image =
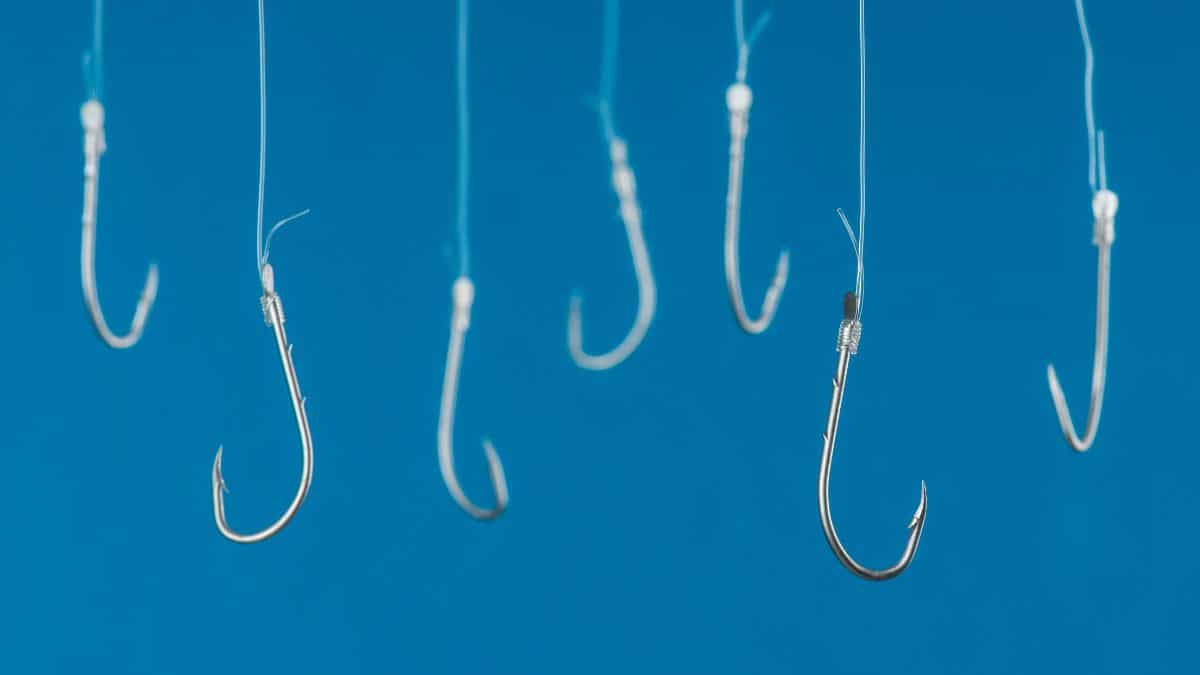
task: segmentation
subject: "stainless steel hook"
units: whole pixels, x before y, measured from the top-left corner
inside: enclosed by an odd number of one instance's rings
[[[760,334],[768,328],[776,312],[779,300],[787,281],[790,253],[786,250],[782,251],[778,259],[775,274],[764,298],[759,317],[752,320],[746,313],[740,279],[739,232],[745,142],[748,131],[748,116],[752,101],[751,89],[744,82],[738,81],[727,89],[726,100],[730,116],[731,143],[729,153],[729,170],[725,224],[724,257],[726,280],[734,315],[742,329],[749,334]]]
[[[853,559],[839,540],[831,515],[829,501],[829,480],[844,392],[851,356],[857,353],[862,330],[861,317],[864,293],[864,250],[866,211],[866,67],[865,0],[860,0],[858,29],[860,64],[859,80],[860,90],[859,199],[858,230],[857,236],[843,212],[839,209],[837,213],[848,235],[856,257],[856,276],[855,291],[846,294],[843,306],[843,319],[838,330],[837,347],[839,357],[835,376],[829,414],[826,425],[818,483],[818,503],[821,522],[827,542],[835,555],[845,568],[861,578],[873,581],[887,580],[895,577],[907,568],[915,555],[923,529],[927,510],[926,486],[922,480],[920,501],[908,526],[910,532],[904,552],[897,564],[882,570],[874,570],[863,566]]]
[[[496,501],[495,508],[483,510],[468,499],[462,489],[455,471],[453,448],[453,431],[459,373],[464,342],[470,323],[470,316],[474,295],[474,285],[468,277],[463,276],[456,280],[452,288],[453,311],[438,423],[438,449],[439,467],[445,484],[455,502],[469,515],[479,520],[494,520],[505,512],[509,496],[502,464],[490,440],[484,439],[483,444]]]
[[[838,560],[850,571],[861,578],[873,581],[887,580],[896,577],[907,568],[914,558],[921,536],[927,512],[926,486],[922,480],[920,501],[908,526],[910,532],[903,554],[897,563],[885,569],[875,570],[863,566],[853,559],[839,540],[831,515],[829,501],[829,480],[845,385],[851,356],[856,354],[861,335],[862,325],[858,317],[858,303],[854,293],[847,293],[844,306],[844,318],[839,329],[837,344],[839,355],[836,373],[833,382],[833,393],[825,432],[818,483],[818,503],[821,522],[827,542]]]
[[[568,317],[568,345],[572,358],[578,366],[591,370],[607,370],[621,363],[635,351],[645,337],[656,309],[656,289],[647,249],[642,231],[642,214],[637,200],[635,176],[627,161],[627,148],[623,139],[615,137],[610,142],[613,187],[619,199],[621,218],[625,226],[638,286],[639,299],[635,322],[619,345],[609,352],[596,355],[586,353],[582,347],[581,298],[577,296],[572,298]]]
[[[1115,218],[1119,203],[1117,195],[1107,188],[1104,133],[1096,129],[1093,97],[1094,53],[1082,0],[1076,0],[1075,5],[1085,57],[1084,90],[1086,128],[1089,146],[1089,183],[1093,191],[1092,208],[1094,218],[1093,243],[1097,248],[1097,290],[1095,336],[1092,377],[1088,417],[1082,439],[1076,432],[1062,388],[1053,365],[1047,367],[1048,383],[1062,433],[1070,446],[1077,452],[1086,452],[1093,444],[1098,430],[1105,388],[1108,345],[1111,251],[1115,238]]]
[[[753,45],[770,20],[770,12],[763,12],[747,34],[744,19],[744,0],[734,0],[734,23],[737,45],[738,63],[735,82],[726,90],[726,102],[729,113],[731,144],[730,142],[724,249],[725,274],[732,307],[736,319],[743,330],[750,334],[759,334],[765,331],[772,321],[787,280],[790,256],[787,250],[782,251],[778,259],[775,274],[763,300],[759,318],[751,319],[745,310],[740,277],[739,235],[741,200],[745,150],[749,113],[753,100],[752,91],[746,83],[749,58]]]
[[[1068,444],[1077,452],[1086,452],[1094,442],[1098,429],[1105,389],[1108,338],[1111,248],[1115,238],[1115,218],[1119,202],[1116,194],[1106,189],[1101,189],[1094,194],[1092,206],[1095,219],[1093,242],[1097,247],[1097,294],[1094,357],[1088,416],[1082,439],[1076,432],[1062,388],[1053,365],[1047,367],[1048,382],[1061,430]]]
[[[284,325],[285,318],[281,298],[275,291],[273,268],[268,263],[262,266],[263,295],[261,301],[266,323],[273,328],[278,351],[288,386],[302,446],[302,465],[300,481],[296,494],[282,516],[265,529],[246,535],[240,534],[231,529],[226,520],[224,505],[224,493],[228,491],[221,470],[223,447],[217,452],[212,471],[212,491],[214,514],[217,527],[221,534],[231,541],[246,544],[260,542],[273,536],[283,529],[294,517],[306,497],[312,482],[314,451],[305,405],[292,359],[292,347],[288,341]]]
[[[131,347],[139,341],[157,292],[158,280],[157,266],[151,263],[128,333],[121,335],[114,334],[107,324],[99,300],[95,275],[95,249],[100,156],[107,150],[104,128],[104,109],[99,100],[92,98],[81,107],[81,120],[84,131],[84,179],[81,252],[81,278],[84,297],[95,328],[100,338],[112,348],[123,349]]]

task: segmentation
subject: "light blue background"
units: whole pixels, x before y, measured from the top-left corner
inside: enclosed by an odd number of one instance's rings
[[[208,476],[217,444],[225,443],[231,523],[245,531],[273,520],[294,491],[299,459],[293,419],[270,332],[262,323],[253,255],[257,135],[256,8],[251,0],[108,2],[105,39],[107,130],[98,232],[98,281],[110,324],[125,327],[150,260],[160,262],[162,287],[141,345],[113,353],[92,334],[79,287],[81,53],[90,44],[91,2],[4,2],[0,12],[0,280],[5,301],[0,580],[0,670],[6,673],[692,673],[1194,673],[1200,467],[1195,438],[1200,305],[1195,297],[1200,99],[1194,92],[1200,7],[1180,2],[1089,2],[1097,59],[1097,113],[1108,134],[1111,183],[1122,199],[1114,251],[1111,361],[1104,418],[1094,450],[1080,457],[1061,441],[1043,374],[1052,359],[1082,425],[1091,363],[1095,273],[1082,103],[1083,54],[1070,0],[868,2],[870,179],[864,346],[850,374],[831,497],[843,539],[861,562],[882,567],[898,557],[922,478],[929,484],[928,528],[913,566],[896,581],[873,585],[846,574],[826,548],[816,512],[815,486],[842,295],[853,283],[852,255],[833,208],[856,209],[857,73],[856,2],[749,1],[748,14],[775,13],[749,64],[756,99],[749,140],[741,262],[748,303],[756,308],[781,246],[791,248],[794,268],[775,323],[763,337],[744,336],[731,319],[720,260],[728,136],[723,94],[736,66],[729,0],[625,2],[615,112],[636,172],[661,305],[645,344],[620,368],[600,375],[576,369],[565,351],[568,294],[584,294],[585,345],[597,352],[618,341],[634,316],[635,284],[593,113],[581,103],[599,81],[601,1],[475,2],[472,25],[474,322],[467,343],[457,429],[458,464],[470,496],[490,503],[480,436],[494,438],[510,478],[512,509],[496,524],[475,524],[449,500],[436,469],[435,431],[453,282],[454,3],[268,2],[268,221],[310,206],[314,210],[279,236],[272,255],[316,440],[316,482],[298,518],[276,539],[248,548],[225,542],[213,527]]]

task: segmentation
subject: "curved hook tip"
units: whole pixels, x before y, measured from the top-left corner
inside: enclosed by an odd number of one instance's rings
[[[504,470],[498,454],[490,440],[484,439],[483,445],[488,464],[489,473],[496,497],[496,507],[490,511],[491,515],[489,519],[498,517],[506,510],[509,499],[508,489]]]
[[[1060,381],[1052,364],[1047,366],[1047,376],[1052,398],[1062,433],[1069,446],[1075,451],[1081,454],[1089,450],[1094,440],[1094,431],[1090,431],[1092,436],[1081,439],[1076,432]]]
[[[927,511],[927,495],[926,484],[924,480],[921,481],[921,494],[919,503],[908,526],[910,530],[922,528],[923,526]]]
[[[221,466],[223,451],[223,446],[219,446],[218,450],[216,454],[213,466],[213,478],[214,486],[219,488],[222,493],[230,493],[221,471]]]

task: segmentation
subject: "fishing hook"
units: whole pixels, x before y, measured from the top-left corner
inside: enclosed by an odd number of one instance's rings
[[[626,336],[619,345],[607,353],[596,355],[586,353],[582,347],[581,308],[582,299],[578,296],[573,297],[570,304],[568,323],[568,345],[572,358],[578,366],[591,370],[607,370],[623,362],[641,343],[647,332],[655,311],[656,303],[656,289],[647,249],[642,231],[642,214],[637,200],[635,176],[627,161],[627,146],[623,139],[614,136],[610,142],[610,157],[612,164],[612,184],[620,202],[620,214],[625,227],[638,285],[639,300],[635,322]]]
[[[273,268],[268,262],[272,238],[282,226],[309,213],[307,208],[276,223],[263,239],[263,210],[265,189],[266,123],[265,13],[263,0],[258,0],[258,17],[260,105],[259,128],[259,167],[256,248],[256,262],[263,291],[260,301],[266,324],[273,329],[277,348],[288,386],[302,446],[302,467],[299,485],[291,503],[280,517],[265,529],[246,535],[240,534],[231,529],[226,521],[224,506],[224,495],[228,490],[221,472],[223,446],[219,448],[214,461],[212,473],[212,493],[214,516],[218,530],[226,538],[237,543],[247,544],[260,542],[273,536],[283,529],[294,517],[307,495],[312,482],[314,453],[312,439],[306,412],[306,401],[301,392],[292,357],[292,346],[288,341],[284,325],[285,317],[281,299],[275,290],[275,280]]]
[[[729,113],[731,141],[730,145],[724,245],[724,260],[727,285],[735,317],[744,331],[750,334],[760,334],[767,329],[774,317],[780,297],[787,282],[790,254],[785,248],[779,256],[775,273],[763,301],[759,318],[751,319],[746,313],[740,279],[739,235],[745,144],[748,133],[748,118],[753,98],[751,89],[745,82],[749,54],[755,40],[769,19],[769,14],[762,14],[747,39],[744,32],[742,0],[735,0],[735,25],[738,41],[738,67],[736,81],[726,90],[726,102]]]
[[[115,349],[130,348],[140,340],[150,311],[156,297],[158,282],[157,264],[151,264],[128,332],[124,335],[116,335],[109,328],[99,301],[95,275],[95,249],[100,156],[107,150],[104,127],[104,108],[98,99],[91,98],[81,107],[81,120],[84,132],[84,178],[81,253],[81,278],[84,297],[98,335],[106,344]]]
[[[292,347],[288,341],[284,326],[285,318],[281,298],[275,291],[273,267],[264,263],[261,276],[263,291],[261,302],[266,324],[274,329],[275,339],[291,398],[302,445],[302,466],[300,482],[296,493],[283,515],[267,528],[248,535],[239,534],[230,528],[226,520],[224,505],[224,493],[228,491],[221,470],[223,447],[218,449],[212,471],[212,494],[215,521],[220,533],[228,539],[237,543],[247,544],[260,542],[273,536],[283,529],[294,517],[306,497],[312,482],[314,453],[313,444],[305,407],[306,401],[302,395],[292,358]]]
[[[1104,189],[1096,192],[1093,198],[1092,207],[1095,220],[1093,242],[1097,249],[1097,293],[1094,358],[1088,417],[1082,439],[1077,435],[1063,391],[1053,365],[1048,365],[1047,370],[1048,383],[1060,426],[1065,439],[1076,452],[1086,452],[1092,445],[1097,433],[1104,397],[1108,343],[1108,326],[1110,287],[1110,270],[1111,248],[1115,238],[1115,216],[1120,202],[1114,192]]]
[[[1069,445],[1077,452],[1086,452],[1094,443],[1102,410],[1107,367],[1111,249],[1115,239],[1115,218],[1119,204],[1118,196],[1107,188],[1106,166],[1104,156],[1104,134],[1095,130],[1093,99],[1094,56],[1082,0],[1076,0],[1077,15],[1085,53],[1085,116],[1089,141],[1089,178],[1093,192],[1092,209],[1094,218],[1093,243],[1097,248],[1097,290],[1095,336],[1092,380],[1087,421],[1082,438],[1077,434],[1065,396],[1053,365],[1047,367],[1048,383],[1062,433]]]
[[[480,520],[494,520],[504,513],[509,498],[507,485],[502,464],[490,440],[484,439],[483,446],[496,499],[495,508],[483,510],[468,499],[460,486],[454,465],[453,442],[453,430],[459,372],[465,337],[470,324],[470,315],[474,297],[474,285],[468,277],[462,276],[455,281],[452,288],[453,311],[438,423],[438,449],[439,467],[445,484],[452,497],[464,511],[474,518]]]
[[[927,510],[926,486],[922,480],[920,501],[908,526],[910,532],[905,549],[899,561],[891,567],[881,570],[866,568],[853,559],[839,540],[831,515],[829,501],[829,481],[846,380],[851,357],[857,353],[862,330],[861,317],[864,293],[864,243],[866,212],[866,65],[865,0],[859,1],[860,92],[859,197],[858,232],[857,237],[841,208],[837,213],[849,238],[856,257],[856,275],[855,290],[846,294],[843,305],[843,319],[838,330],[837,345],[839,356],[833,387],[829,414],[823,438],[823,447],[818,482],[818,502],[820,518],[825,537],[835,556],[850,571],[864,580],[881,581],[896,577],[908,567],[915,555],[923,529]]]
[[[917,550],[925,521],[927,509],[926,485],[922,480],[920,501],[908,526],[910,533],[903,553],[897,564],[882,570],[874,570],[863,566],[853,559],[839,540],[831,515],[829,501],[829,480],[845,385],[851,356],[856,354],[863,326],[857,316],[857,300],[854,293],[847,293],[844,304],[844,318],[839,329],[837,344],[839,356],[833,387],[829,416],[826,425],[818,482],[818,501],[821,524],[827,541],[837,559],[850,571],[861,578],[873,581],[882,581],[896,577],[907,568],[913,559]]]

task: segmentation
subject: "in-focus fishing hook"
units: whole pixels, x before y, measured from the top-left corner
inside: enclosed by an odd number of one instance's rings
[[[285,319],[281,298],[275,291],[273,267],[264,263],[261,274],[263,293],[261,300],[265,321],[273,330],[278,351],[288,386],[302,446],[302,465],[300,481],[296,494],[284,513],[273,523],[264,529],[248,535],[240,534],[230,528],[226,520],[224,504],[224,493],[228,491],[221,472],[223,447],[218,449],[212,469],[212,494],[215,522],[220,533],[228,539],[237,543],[256,543],[272,537],[284,528],[296,514],[307,495],[312,482],[314,453],[312,438],[306,413],[305,400],[302,394],[292,359],[292,347],[288,340],[284,326]]]
[[[861,578],[873,581],[889,580],[903,572],[912,561],[917,550],[925,521],[927,509],[926,486],[922,480],[920,501],[908,526],[910,533],[900,561],[886,569],[876,570],[865,567],[854,560],[839,540],[832,518],[829,501],[829,481],[846,380],[851,357],[857,352],[862,330],[861,317],[864,293],[864,243],[866,212],[866,70],[865,0],[859,1],[860,87],[859,212],[857,237],[843,211],[839,209],[837,213],[850,239],[856,258],[856,276],[855,291],[846,294],[843,307],[843,319],[838,330],[837,347],[839,358],[835,375],[829,414],[823,438],[823,447],[818,482],[818,503],[821,522],[827,542],[835,555],[845,568]]]
[[[266,128],[265,23],[263,0],[258,0],[259,35],[260,122],[259,167],[256,248],[256,261],[263,293],[261,303],[266,323],[273,329],[278,352],[288,386],[302,446],[302,465],[300,481],[295,495],[284,513],[273,523],[264,529],[250,534],[241,534],[230,528],[226,520],[223,494],[228,491],[221,470],[223,447],[218,449],[212,469],[212,496],[215,522],[220,533],[233,542],[245,544],[260,542],[273,536],[283,529],[293,518],[306,498],[312,482],[314,457],[313,443],[306,412],[305,400],[301,392],[292,357],[292,347],[288,340],[284,326],[285,318],[281,299],[275,289],[275,277],[273,268],[268,262],[272,237],[284,225],[308,213],[307,209],[282,220],[274,225],[264,239],[263,234],[263,210],[265,187]]]

